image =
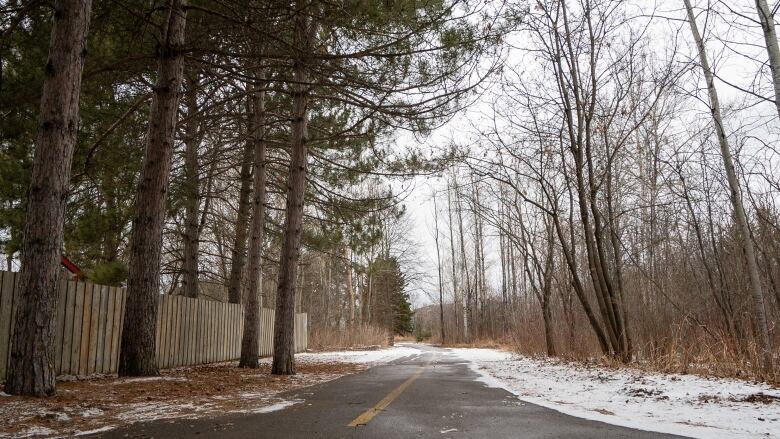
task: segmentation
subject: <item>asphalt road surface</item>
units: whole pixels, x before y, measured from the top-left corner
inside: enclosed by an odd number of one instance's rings
[[[397,360],[389,364],[374,367],[364,372],[288,393],[281,396],[302,401],[283,410],[261,414],[236,414],[210,418],[167,420],[136,424],[94,436],[106,438],[289,438],[380,438],[384,439],[407,438],[518,438],[526,439],[547,438],[591,438],[595,439],[630,438],[643,439],[680,438],[675,436],[629,429],[574,417],[522,401],[505,390],[486,387],[469,368],[467,363],[442,349],[416,345],[422,355]]]

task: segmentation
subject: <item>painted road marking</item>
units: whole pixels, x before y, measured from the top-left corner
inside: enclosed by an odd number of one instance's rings
[[[431,362],[429,361],[405,381],[386,396],[374,406],[361,414],[348,424],[349,427],[356,427],[365,425],[373,419],[378,414],[383,410],[419,377]]]

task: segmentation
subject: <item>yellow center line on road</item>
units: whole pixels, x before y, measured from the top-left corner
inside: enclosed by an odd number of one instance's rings
[[[388,406],[423,373],[432,360],[426,363],[417,371],[401,384],[381,400],[374,406],[361,414],[348,424],[349,427],[356,427],[368,424],[373,418]]]

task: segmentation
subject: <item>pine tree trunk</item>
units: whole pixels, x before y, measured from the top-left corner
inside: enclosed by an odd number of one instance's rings
[[[255,368],[259,367],[259,332],[260,290],[262,286],[262,253],[264,237],[265,215],[266,179],[265,100],[265,89],[255,92],[252,99],[253,119],[249,125],[252,131],[250,135],[254,145],[254,195],[252,199],[252,220],[249,256],[248,285],[245,308],[244,323],[239,367]]]
[[[162,234],[177,119],[184,60],[182,49],[184,44],[186,17],[186,0],[170,0],[159,52],[159,70],[149,117],[149,128],[145,156],[136,197],[130,248],[127,298],[120,350],[118,372],[119,376],[150,376],[158,374],[155,353],[155,330],[158,307]]]
[[[773,359],[764,304],[763,292],[753,243],[742,198],[741,191],[727,137],[725,133],[717,91],[714,82],[714,76],[708,61],[704,44],[696,23],[690,0],[683,0],[684,2],[692,34],[697,47],[700,62],[705,78],[708,90],[714,126],[720,147],[730,191],[730,196],[736,219],[741,241],[747,262],[751,286],[751,292],[754,304],[754,315],[759,346],[761,350],[762,368],[768,376],[772,374],[773,368]]]
[[[184,169],[185,179],[185,224],[183,262],[183,296],[194,298],[198,296],[198,274],[199,228],[198,214],[199,200],[198,155],[199,138],[198,133],[198,123],[196,118],[197,106],[198,77],[188,79],[188,85],[185,97],[185,102],[187,109],[187,120],[185,130],[185,165]]]
[[[307,107],[310,89],[307,67],[299,56],[294,62],[293,107],[291,129],[291,159],[288,173],[286,211],[283,241],[281,251],[277,290],[274,335],[274,350],[272,368],[272,374],[295,375],[294,352],[294,314],[297,266],[299,257],[299,250],[303,221],[303,207],[307,173],[308,141],[307,126],[308,120]],[[315,27],[299,7],[295,18],[294,43],[297,53],[307,53],[310,49]]]
[[[254,145],[249,135],[243,152],[240,174],[241,184],[238,203],[238,211],[235,226],[235,231],[233,248],[231,254],[231,268],[228,289],[228,299],[230,303],[241,303],[242,299],[242,285],[246,254],[248,221],[251,207],[250,203],[250,199],[252,191],[252,167],[254,151]]]
[[[54,343],[54,324],[59,286],[60,256],[63,239],[63,226],[72,160],[76,142],[79,122],[79,98],[92,0],[63,0],[55,2],[49,53],[46,64],[34,156],[26,210],[18,290],[19,295],[11,341],[10,362],[4,389],[8,394],[38,396],[48,396],[55,394]]]

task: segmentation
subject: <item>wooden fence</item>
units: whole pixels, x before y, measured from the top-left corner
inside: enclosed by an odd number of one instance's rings
[[[96,373],[116,373],[117,368],[126,294],[125,289],[73,281],[62,281],[60,289],[57,310],[55,336],[55,364],[58,375],[88,375]],[[159,368],[167,368],[233,360],[239,358],[244,316],[243,305],[177,296],[160,295],[156,332],[156,351]],[[0,271],[0,378],[4,379],[10,355],[10,342],[17,291],[17,273]],[[260,352],[262,356],[272,355],[273,345],[274,310],[262,308],[260,314]],[[307,314],[301,313],[295,315],[295,352],[305,351],[308,343]]]

